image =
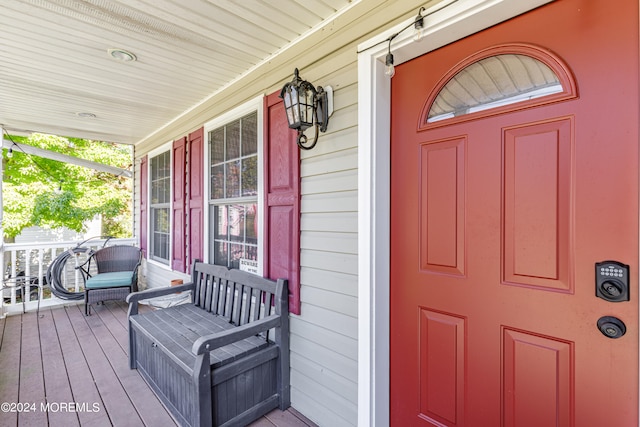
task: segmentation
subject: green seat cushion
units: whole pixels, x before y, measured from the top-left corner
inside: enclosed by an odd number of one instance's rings
[[[128,286],[132,285],[134,272],[125,271],[123,272],[115,272],[101,273],[93,276],[86,280],[85,288],[90,289],[95,289]]]

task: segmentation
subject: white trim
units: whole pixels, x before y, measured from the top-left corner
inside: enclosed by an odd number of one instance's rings
[[[361,44],[358,48],[358,121],[359,125],[358,142],[358,187],[359,191],[358,212],[359,253],[358,265],[358,425],[362,427],[375,426],[385,426],[389,424],[389,342],[390,182],[389,148],[390,144],[390,106],[391,84],[384,74],[384,60],[389,46],[383,40],[411,24],[412,18]],[[399,34],[393,41],[391,47],[396,65],[414,58],[549,2],[551,0],[459,0],[425,19],[426,34],[422,41],[414,43],[411,29]],[[442,7],[437,5],[432,10]]]
[[[258,272],[263,272],[264,249],[261,243],[261,238],[264,234],[264,185],[263,144],[263,136],[264,96],[260,95],[230,110],[204,124],[204,145],[205,155],[203,156],[204,166],[204,212],[203,216],[204,224],[204,234],[206,237],[203,249],[203,254],[204,260],[208,261],[210,256],[210,239],[213,232],[209,226],[210,220],[209,216],[210,208],[210,153],[208,133],[212,130],[216,128],[243,117],[253,112],[257,112],[257,126],[258,184],[258,193],[257,197],[258,213]]]

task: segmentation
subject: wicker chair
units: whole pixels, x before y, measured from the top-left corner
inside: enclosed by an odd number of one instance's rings
[[[96,251],[87,262],[95,261],[97,273],[87,278],[85,284],[85,315],[90,315],[90,303],[112,300],[125,300],[128,294],[137,291],[137,271],[142,259],[142,250],[133,246],[117,245],[103,248]]]

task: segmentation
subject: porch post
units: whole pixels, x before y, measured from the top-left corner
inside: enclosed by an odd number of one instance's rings
[[[2,275],[1,279],[4,280],[5,263],[5,259],[4,257],[5,253],[4,232],[2,225],[3,217],[3,192],[4,170],[3,157],[0,156],[0,265],[2,270],[0,273]],[[4,318],[6,315],[4,311],[4,298],[0,294],[0,318]],[[0,124],[0,134],[4,139],[4,129]],[[2,294],[4,292],[0,292]]]

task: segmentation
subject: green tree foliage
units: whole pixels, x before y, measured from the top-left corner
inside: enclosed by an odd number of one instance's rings
[[[118,237],[132,237],[131,208],[132,180],[87,168],[26,154],[14,146],[12,158],[7,157],[7,150],[3,150],[3,205],[4,209],[3,226],[5,238],[11,240],[27,227],[38,226],[51,229],[65,227],[78,232],[84,231],[85,223],[102,214],[103,224],[102,234]],[[29,137],[11,136],[12,141],[125,169],[131,165],[132,153],[130,146],[41,134],[33,134]]]

